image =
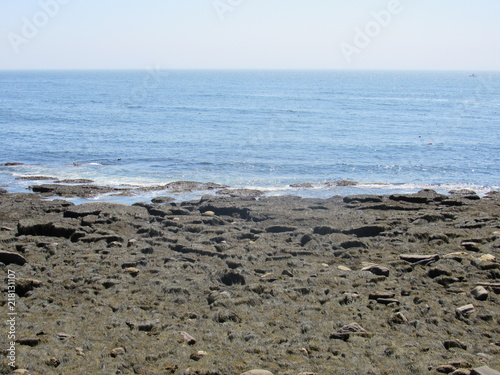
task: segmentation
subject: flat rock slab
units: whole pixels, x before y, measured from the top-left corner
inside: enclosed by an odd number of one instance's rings
[[[400,259],[404,260],[411,263],[422,263],[433,262],[439,260],[439,255],[435,254],[430,255],[424,254],[400,254]]]
[[[471,374],[472,375],[500,375],[500,372],[487,366],[483,366],[476,368],[472,369]]]

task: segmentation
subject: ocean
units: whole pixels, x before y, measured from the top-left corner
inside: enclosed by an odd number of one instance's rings
[[[428,188],[444,193],[453,189],[470,188],[481,195],[500,188],[500,73],[472,72],[284,71],[164,71],[153,67],[139,71],[0,71],[0,163],[25,163],[17,166],[0,166],[0,187],[12,192],[26,192],[30,185],[50,182],[18,179],[27,176],[47,176],[59,179],[91,179],[96,185],[117,186],[153,186],[175,181],[215,182],[235,188],[261,189],[268,195],[290,194],[325,198],[335,195],[409,193]],[[92,199],[129,203],[148,200],[157,195],[173,195],[163,191],[149,191],[130,197],[100,196]],[[195,199],[207,192],[174,193],[177,200]],[[344,180],[356,181],[354,186],[331,186],[327,182]],[[310,183],[309,187],[290,187],[299,183]]]

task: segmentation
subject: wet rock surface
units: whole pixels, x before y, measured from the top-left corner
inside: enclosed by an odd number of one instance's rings
[[[17,273],[17,366],[31,374],[80,374],[84,373],[141,374],[381,374],[495,373],[500,367],[500,264],[500,196],[494,193],[480,199],[470,199],[464,194],[443,195],[425,191],[409,195],[334,197],[325,200],[294,197],[215,196],[205,196],[201,200],[179,203],[165,199],[128,206],[106,202],[77,205],[61,200],[46,200],[34,194],[0,194],[0,228],[0,271],[6,281],[7,268]],[[5,349],[0,352],[0,373],[11,374]],[[5,298],[0,301],[0,312],[6,317],[7,305]]]

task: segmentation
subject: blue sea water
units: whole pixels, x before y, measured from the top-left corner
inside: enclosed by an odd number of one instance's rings
[[[451,189],[470,188],[481,194],[500,188],[500,73],[444,72],[274,71],[162,71],[152,68],[141,71],[32,71],[0,72],[0,163],[23,162],[22,166],[0,166],[0,186],[10,191],[25,191],[29,186],[40,182],[16,180],[19,176],[44,175],[61,179],[76,178],[92,179],[99,185],[157,185],[180,180],[221,183],[237,188],[263,188],[269,195],[294,194],[310,197],[327,197],[338,194],[412,192],[425,188],[446,192]],[[352,180],[360,183],[353,187],[326,187],[324,181]],[[142,200],[163,192],[149,192],[133,198],[110,198],[127,202]],[[312,182],[313,188],[292,188],[288,185],[303,182]],[[194,198],[185,194],[178,199]]]

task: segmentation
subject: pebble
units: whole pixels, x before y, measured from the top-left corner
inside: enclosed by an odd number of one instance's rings
[[[482,301],[486,300],[488,298],[489,292],[482,286],[476,286],[471,292],[475,299]]]
[[[455,371],[450,374],[452,375],[471,375],[471,371],[467,369],[459,369],[455,370]]]
[[[363,271],[368,271],[378,276],[383,276],[388,277],[390,272],[390,271],[387,267],[378,265],[374,264],[376,265],[370,265],[366,266],[361,269]]]
[[[213,211],[206,211],[201,215],[208,216],[215,216],[215,212]]]
[[[267,370],[258,369],[254,369],[254,370],[247,371],[241,374],[242,375],[274,375],[273,373]]]
[[[118,347],[111,350],[110,355],[115,358],[116,357],[122,355],[124,355],[126,353],[125,349],[121,347]]]
[[[444,347],[448,350],[453,348],[457,348],[465,350],[467,349],[467,345],[456,339],[452,340],[448,340],[443,342]]]
[[[195,360],[193,361],[198,361],[205,356],[209,354],[208,353],[200,350],[200,351],[195,352],[190,355],[190,359]]]
[[[440,373],[444,373],[447,374],[451,373],[457,369],[454,366],[450,365],[442,365],[437,367],[436,366],[436,371]]]
[[[348,267],[341,265],[340,264],[337,268],[342,271],[348,272],[353,270]],[[325,266],[328,267],[327,263]]]
[[[473,305],[472,304],[468,304],[460,307],[456,309],[456,315],[459,316],[469,315],[473,313],[474,313],[475,310]]]
[[[197,340],[192,336],[186,332],[182,332],[179,334],[181,334],[188,345],[195,345],[197,342]]]
[[[140,270],[134,267],[127,267],[129,268],[125,268],[124,271],[125,272],[129,274],[134,277],[135,277],[139,274]]]

